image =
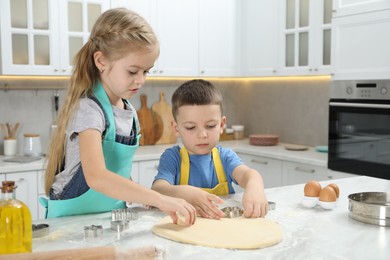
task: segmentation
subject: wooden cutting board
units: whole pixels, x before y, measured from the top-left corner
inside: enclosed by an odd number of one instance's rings
[[[152,110],[147,107],[147,97],[144,93],[140,96],[141,102],[141,108],[137,112],[140,124],[140,132],[141,134],[140,145],[153,145],[159,140],[162,135],[163,127],[163,122],[161,116]]]
[[[172,128],[171,122],[174,120],[172,113],[171,106],[165,99],[165,95],[164,92],[160,92],[160,100],[152,106],[152,110],[159,115],[162,119],[163,126],[162,135],[158,141],[157,140],[156,144],[167,144],[176,143],[177,138]]]

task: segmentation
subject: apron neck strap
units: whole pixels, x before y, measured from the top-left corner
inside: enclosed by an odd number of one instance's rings
[[[105,138],[109,140],[114,141],[116,132],[114,118],[113,113],[112,106],[106,93],[100,81],[98,81],[93,90],[94,95],[99,101],[100,102],[107,117],[106,119],[108,122],[108,127],[105,132]]]

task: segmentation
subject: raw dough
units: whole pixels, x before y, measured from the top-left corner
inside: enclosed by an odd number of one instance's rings
[[[171,218],[168,216],[162,219],[153,227],[152,231],[157,235],[174,241],[191,244],[211,247],[237,249],[251,249],[262,248],[274,245],[280,242],[283,236],[279,224],[263,218],[247,218],[243,217],[235,218],[223,218],[219,220],[202,218],[198,217],[194,225],[190,226],[184,226],[173,224]]]

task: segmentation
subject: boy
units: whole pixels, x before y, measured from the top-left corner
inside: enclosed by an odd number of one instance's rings
[[[227,118],[223,116],[222,101],[222,96],[219,90],[208,81],[198,79],[185,82],[174,93],[172,97],[172,111],[174,119],[172,125],[176,134],[183,141],[183,147],[175,146],[166,150],[162,155],[159,162],[158,173],[151,188],[165,195],[182,198],[189,202],[196,208],[198,215],[207,218],[219,219],[225,215],[217,206],[224,201],[219,197],[233,193],[232,181],[245,189],[242,202],[245,217],[264,217],[268,209],[268,205],[264,190],[262,177],[257,171],[244,165],[238,156],[232,150],[218,146],[219,138],[223,131]]]

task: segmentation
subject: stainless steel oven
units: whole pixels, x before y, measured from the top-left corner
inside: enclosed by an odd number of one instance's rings
[[[329,115],[328,150],[328,168],[333,170],[356,174],[382,178],[390,180],[390,80],[357,80],[355,81],[333,81],[330,88]]]

